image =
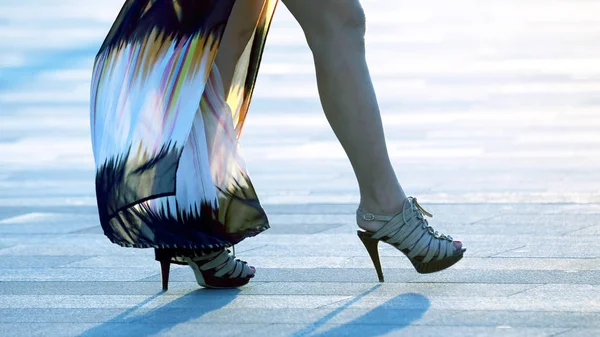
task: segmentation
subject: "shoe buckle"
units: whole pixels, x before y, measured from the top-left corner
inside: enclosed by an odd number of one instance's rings
[[[367,221],[371,221],[375,220],[375,215],[371,213],[367,213],[363,215],[363,219]]]

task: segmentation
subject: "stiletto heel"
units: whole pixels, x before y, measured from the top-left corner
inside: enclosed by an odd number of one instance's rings
[[[155,249],[155,260],[159,261],[161,265],[161,278],[163,291],[168,290],[168,286],[170,267],[170,263],[189,265],[192,269],[199,285],[208,288],[235,288],[247,284],[254,275],[255,268],[247,265],[247,263],[229,255],[229,250],[225,249],[215,252],[202,255],[196,255],[194,251],[186,252],[175,252],[169,249]],[[181,256],[173,254],[188,254]]]
[[[466,249],[455,245],[452,237],[437,232],[430,226],[424,216],[432,217],[433,216],[422,208],[414,197],[408,197],[401,212],[393,216],[387,216],[377,215],[358,209],[356,215],[366,221],[383,221],[388,222],[376,232],[371,232],[359,230],[357,234],[365,246],[372,260],[378,275],[379,281],[383,283],[383,275],[380,262],[377,245],[379,241],[392,245],[406,255],[418,273],[432,273],[446,269],[461,260]]]
[[[170,266],[173,256],[173,252],[169,250],[165,249],[155,249],[155,260],[160,262],[161,268],[161,273],[162,287],[163,291],[167,291],[168,289],[169,274],[170,270]]]
[[[168,286],[170,267],[170,261],[168,260],[162,260],[160,261],[161,267],[162,287],[163,291],[167,291],[168,290]]]
[[[371,238],[370,235],[363,231],[357,231],[358,236],[364,245],[367,251],[370,256],[375,268],[380,282],[384,282],[384,278],[380,261],[378,250],[378,246],[379,240]]]

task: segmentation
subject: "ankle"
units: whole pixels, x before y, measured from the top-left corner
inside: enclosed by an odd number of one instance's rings
[[[407,197],[401,189],[398,193],[391,193],[387,195],[362,197],[359,206],[360,210],[378,215],[392,215],[397,213],[401,211],[407,199]]]
[[[403,208],[407,198],[401,188],[394,198],[391,193],[386,197],[362,197],[359,207],[362,211],[376,215],[391,216],[398,214]],[[357,225],[364,230],[371,232],[376,232],[385,225],[386,221],[368,221],[357,215],[356,217]]]

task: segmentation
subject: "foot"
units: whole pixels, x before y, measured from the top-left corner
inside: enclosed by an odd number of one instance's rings
[[[411,204],[409,203],[409,198],[405,197],[398,202],[398,203],[387,206],[380,206],[376,205],[370,206],[362,206],[365,205],[361,202],[359,209],[365,212],[378,215],[392,217],[400,213],[404,210],[407,203]],[[372,220],[366,220],[357,214],[356,218],[358,226],[363,230],[367,232],[374,233],[380,230],[388,221]],[[461,241],[453,240],[455,251],[461,250],[463,246]]]
[[[255,276],[256,268],[230,255],[228,250],[226,250],[205,255],[184,258],[193,271],[200,286],[210,288],[233,288],[245,285]]]

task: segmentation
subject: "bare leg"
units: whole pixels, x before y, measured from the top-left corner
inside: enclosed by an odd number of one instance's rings
[[[216,63],[222,78],[224,88],[226,90],[225,95],[228,95],[228,89],[231,85],[236,65],[253,33],[257,22],[263,8],[264,0],[240,0],[235,3],[222,39],[220,45],[216,58]]]
[[[235,3],[222,39],[219,48],[215,61],[216,65],[219,70],[225,91],[226,99],[231,85],[236,65],[253,33],[264,4],[264,0],[240,0]],[[256,271],[254,267],[250,267],[250,274],[254,275]]]
[[[358,181],[361,198],[359,207],[365,211],[381,215],[395,215],[402,209],[406,196],[395,175],[387,150],[380,112],[365,57],[365,15],[358,0],[282,0],[301,26],[313,54],[320,98],[325,114],[333,130],[348,156]],[[367,221],[357,217],[358,226],[372,232],[381,228],[383,222]],[[462,243],[455,241],[455,247],[460,248]]]
[[[303,28],[307,41],[313,53],[321,102],[328,121],[348,156],[358,181],[361,198],[360,207],[376,214],[392,215],[401,210],[406,197],[397,179],[388,155],[378,104],[365,58],[365,48],[364,44],[365,22],[364,14],[358,0],[284,0],[285,5],[292,13]],[[360,220],[358,225],[368,230],[376,230],[381,224]]]

